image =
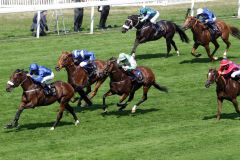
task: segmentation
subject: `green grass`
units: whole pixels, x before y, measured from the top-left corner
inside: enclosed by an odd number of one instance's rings
[[[193,42],[191,30],[186,32],[191,40],[190,45],[181,43],[178,34],[174,38],[181,54],[178,58],[173,50],[169,58],[164,58],[166,51],[165,39],[140,45],[137,51],[137,63],[152,68],[157,78],[157,82],[170,88],[168,94],[162,93],[152,87],[149,92],[148,100],[141,105],[134,116],[130,115],[131,107],[142,97],[142,90],[137,91],[135,98],[121,114],[117,109],[118,96],[113,96],[106,99],[108,106],[109,113],[103,117],[101,113],[102,96],[109,88],[108,81],[102,86],[93,101],[94,105],[89,108],[76,109],[76,104],[71,104],[77,111],[77,115],[81,122],[79,126],[74,126],[72,116],[64,114],[60,124],[55,131],[48,131],[55,120],[58,107],[57,103],[50,106],[26,110],[22,114],[20,120],[21,129],[6,130],[2,127],[12,120],[20,101],[22,90],[18,87],[11,93],[5,93],[5,86],[12,72],[18,68],[27,68],[30,63],[35,62],[53,69],[62,50],[70,50],[84,48],[95,52],[97,58],[105,60],[122,52],[130,52],[135,36],[135,31],[130,31],[125,34],[120,33],[120,27],[105,32],[97,31],[94,35],[84,34],[73,34],[57,36],[53,35],[36,39],[31,37],[27,29],[30,15],[26,15],[21,24],[13,20],[12,14],[5,18],[10,22],[0,26],[0,56],[0,114],[0,144],[0,159],[6,160],[59,159],[92,159],[110,160],[135,159],[184,160],[234,160],[239,159],[239,119],[231,103],[224,101],[222,118],[220,122],[216,123],[215,116],[217,104],[214,84],[209,90],[204,87],[207,72],[209,67],[217,67],[219,62],[210,63],[203,48],[199,47],[198,52],[203,53],[202,57],[196,59],[190,55]],[[217,5],[212,2],[207,4],[221,17],[230,24],[240,28],[240,20],[229,17],[235,13],[237,6],[237,1],[229,1],[229,6],[222,0]],[[175,21],[179,24],[183,22],[185,10],[189,5],[182,5],[175,7],[158,7],[163,18]],[[135,12],[138,8],[112,8],[109,23],[120,26],[128,15]],[[230,37],[232,45],[228,54],[231,60],[237,62],[240,57],[239,50],[240,41]],[[56,80],[67,80],[66,70],[55,72]],[[226,45],[219,40],[221,46],[216,55],[221,57]],[[13,33],[11,24],[26,26]],[[83,23],[87,28],[88,22]],[[12,33],[15,37],[9,37]]]

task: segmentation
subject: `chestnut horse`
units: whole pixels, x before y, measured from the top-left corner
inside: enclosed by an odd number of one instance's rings
[[[144,77],[143,83],[138,83],[136,88],[135,86],[133,91],[132,89],[133,85],[132,81],[129,77],[122,69],[120,69],[117,63],[115,58],[112,58],[108,60],[106,65],[102,72],[103,75],[111,77],[110,78],[110,89],[103,96],[103,109],[105,113],[106,111],[107,113],[105,100],[107,96],[111,96],[112,95],[117,94],[121,96],[119,103],[117,105],[121,107],[119,110],[123,109],[127,106],[127,102],[129,102],[134,98],[135,91],[139,89],[142,85],[143,87],[143,94],[142,98],[132,109],[132,113],[136,113],[135,112],[138,106],[142,103],[147,100],[147,93],[151,86],[153,86],[156,88],[161,91],[168,92],[167,88],[156,83],[155,78],[155,76],[151,69],[146,67],[137,67],[137,69],[141,71]],[[128,100],[124,104],[123,101],[129,96]]]
[[[238,105],[237,98],[237,97],[240,93],[240,83],[237,81],[230,78],[224,78],[223,76],[219,75],[217,70],[215,69],[209,69],[207,76],[207,80],[204,87],[209,88],[211,84],[212,84],[215,82],[217,86],[216,85],[217,99],[218,105],[217,116],[217,120],[220,120],[220,116],[222,111],[222,103],[224,99],[228,100],[232,102],[235,108],[236,112],[240,114],[240,109]]]
[[[59,71],[63,68],[65,68],[67,72],[68,76],[68,83],[70,83],[73,87],[75,90],[80,87],[82,89],[86,87],[87,88],[86,93],[86,95],[90,93],[91,91],[91,85],[96,82],[96,84],[93,91],[90,96],[89,99],[92,99],[96,94],[98,90],[101,85],[106,79],[108,77],[101,77],[101,79],[98,75],[99,70],[101,70],[105,64],[105,62],[100,60],[96,60],[95,63],[97,67],[97,74],[91,77],[93,78],[89,79],[88,77],[88,74],[82,67],[78,66],[75,65],[73,59],[72,54],[69,52],[65,52],[63,51],[59,58],[58,62],[56,66],[56,70]],[[81,103],[82,98],[80,97],[78,105],[82,104]]]
[[[183,30],[176,24],[170,21],[163,20],[159,21],[155,24],[154,24],[150,22],[141,22],[141,16],[139,15],[130,15],[132,16],[128,16],[127,21],[126,19],[125,23],[122,28],[122,33],[126,33],[129,29],[135,28],[137,29],[136,34],[134,45],[131,52],[134,56],[135,55],[136,49],[139,44],[160,39],[163,36],[166,40],[167,48],[167,52],[166,56],[167,58],[171,50],[171,45],[172,45],[179,56],[179,52],[177,47],[173,39],[174,36],[176,32],[178,33],[180,37],[182,42],[187,42],[188,44],[189,40],[187,36]]]
[[[221,35],[215,35],[215,37],[212,37],[210,32],[206,26],[195,17],[190,16],[186,16],[186,19],[183,26],[184,29],[188,29],[190,28],[193,34],[194,45],[193,46],[191,53],[193,56],[198,57],[202,55],[200,54],[195,54],[197,48],[201,45],[204,47],[207,53],[209,58],[213,61],[219,59],[216,57],[214,57],[215,52],[216,52],[219,47],[219,45],[217,41],[218,37],[221,36],[221,38],[226,45],[226,48],[223,55],[223,58],[227,58],[227,52],[231,44],[228,39],[229,39],[229,33],[234,37],[238,39],[240,39],[240,31],[238,28],[228,25],[224,22],[220,20],[218,20],[217,19],[216,24],[218,28],[221,33]],[[209,44],[211,42],[214,44],[215,48],[213,52],[211,54]]]
[[[80,122],[79,121],[73,109],[69,104],[69,102],[74,95],[74,90],[70,84],[65,82],[59,81],[57,81],[52,84],[55,88],[56,92],[56,96],[45,96],[44,93],[43,88],[39,85],[38,85],[33,82],[31,77],[27,75],[27,72],[22,70],[17,69],[11,76],[10,79],[7,84],[6,90],[7,92],[11,92],[15,87],[21,86],[23,90],[21,103],[20,104],[17,112],[14,119],[10,124],[6,125],[6,128],[11,128],[18,127],[18,121],[23,110],[32,108],[32,109],[36,107],[49,105],[57,101],[60,103],[60,108],[58,113],[56,122],[53,125],[50,130],[54,130],[57,125],[62,117],[64,109],[67,109],[72,115],[75,121],[75,125],[76,125]]]

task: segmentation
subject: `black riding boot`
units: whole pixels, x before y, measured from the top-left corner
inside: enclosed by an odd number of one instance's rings
[[[45,83],[41,83],[42,89],[43,87],[44,93],[47,97],[48,96],[52,95],[52,91],[49,85]]]

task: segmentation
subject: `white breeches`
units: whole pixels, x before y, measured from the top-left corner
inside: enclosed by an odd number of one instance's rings
[[[152,18],[151,18],[150,22],[154,23],[155,24],[157,19],[159,16],[160,15],[158,11],[157,11],[156,15]]]
[[[231,75],[232,78],[234,78],[238,75],[240,75],[240,70],[233,72]]]
[[[42,81],[40,82],[42,83],[47,82],[53,79],[54,77],[54,73],[52,71],[51,75],[44,77]]]

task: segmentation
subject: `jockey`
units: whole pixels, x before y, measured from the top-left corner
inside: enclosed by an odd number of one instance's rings
[[[132,81],[135,81],[136,80],[141,82],[143,79],[141,72],[138,70],[136,70],[137,64],[135,59],[134,56],[132,56],[128,54],[122,53],[120,53],[118,59],[117,58],[117,62],[121,67],[122,65],[122,68],[128,75],[132,77]]]
[[[95,56],[93,52],[90,52],[86,50],[73,50],[72,52],[73,58],[75,63],[78,64],[86,70],[89,75],[90,78],[93,74],[94,76],[94,72],[96,68],[95,61],[94,63],[95,59]]]
[[[220,67],[218,71],[219,74],[224,76],[225,77],[229,77],[229,76],[234,79],[237,78],[239,78],[240,74],[240,66],[239,66],[233,62],[227,59],[224,59],[220,61]]]
[[[213,12],[212,12],[206,8],[200,8],[198,9],[197,10],[197,14],[196,18],[199,19],[200,19],[201,22],[205,24],[211,29],[218,35],[220,35],[221,34],[216,25],[215,20],[216,22],[216,17]],[[200,18],[201,16],[201,20]]]
[[[46,84],[48,83],[46,82],[48,82],[54,78],[54,73],[49,69],[43,66],[41,66],[35,63],[31,63],[29,68],[30,72],[30,76],[34,82],[38,83],[39,85],[40,83],[44,90],[44,92],[46,95],[50,95],[53,94],[52,89],[51,91],[51,86]]]
[[[142,7],[140,10],[140,16],[144,17],[139,21],[144,22],[145,20],[149,20],[151,23],[156,24],[156,21],[160,14],[159,13],[159,12],[151,8],[147,7]]]

